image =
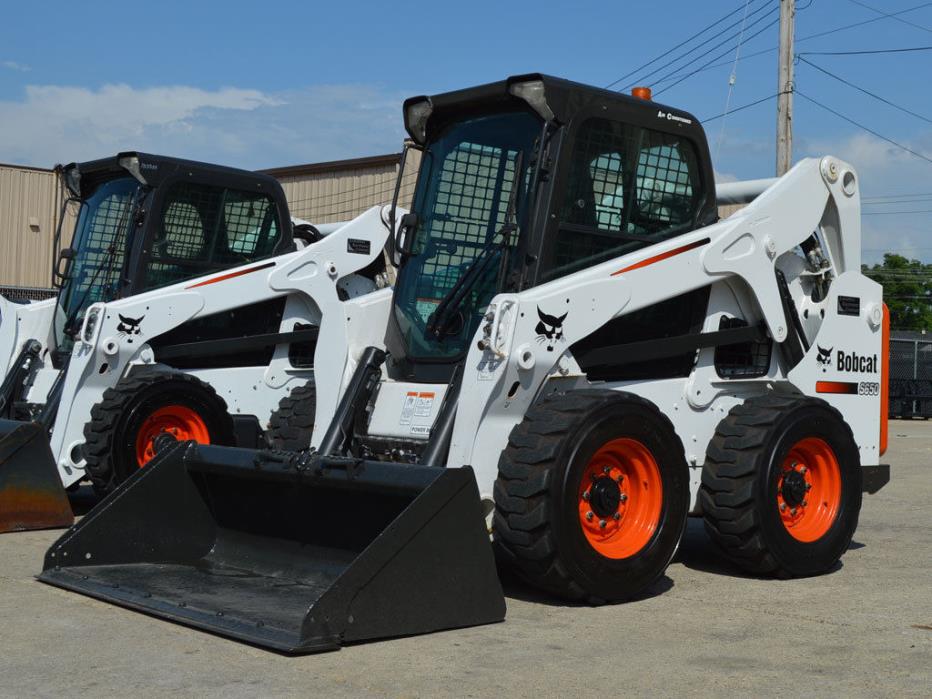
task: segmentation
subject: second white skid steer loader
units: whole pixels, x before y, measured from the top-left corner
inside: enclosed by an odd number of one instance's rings
[[[803,160],[781,179],[716,188],[703,129],[691,114],[659,104],[536,74],[405,102],[407,132],[424,153],[412,211],[403,217],[396,249],[402,261],[390,304],[371,304],[345,326],[343,341],[317,347],[318,421],[311,450],[294,453],[175,444],[50,548],[40,580],[222,634],[291,652],[310,652],[352,641],[502,620],[505,609],[488,542],[490,533],[502,561],[530,583],[563,598],[597,603],[621,601],[643,592],[662,575],[679,544],[688,514],[703,516],[710,534],[739,566],[764,575],[807,576],[830,570],[847,548],[856,526],[863,491],[876,492],[886,481],[886,320],[881,287],[860,273],[859,181],[852,167],[833,157]],[[718,221],[716,199],[750,201],[746,209]],[[112,527],[131,532],[117,543],[104,535]],[[162,516],[170,501],[178,517]]]
[[[382,250],[389,231],[378,206],[349,223],[316,228],[299,221],[293,225],[281,185],[268,175],[144,153],[123,153],[116,157],[66,166],[61,174],[80,210],[57,299],[26,306],[0,305],[0,361],[10,367],[0,390],[0,532],[68,525],[74,520],[63,489],[89,479],[100,494],[108,492],[152,459],[159,438],[256,447],[264,444],[263,430],[270,421],[283,431],[289,421],[274,413],[280,400],[312,390],[314,348],[325,311],[338,326],[347,318],[342,303],[384,287]]]

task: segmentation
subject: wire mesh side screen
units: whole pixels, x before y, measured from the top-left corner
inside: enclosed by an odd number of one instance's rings
[[[425,228],[429,227],[432,235],[423,237],[430,245],[433,238],[443,240],[443,248],[425,259],[422,279],[425,287],[418,289],[418,295],[432,299],[442,297],[456,282],[462,274],[463,268],[474,260],[478,252],[504,224],[509,200],[515,177],[515,162],[517,151],[504,152],[498,148],[479,144],[463,143],[447,155],[442,164],[437,184],[436,201],[429,219],[424,222]]]
[[[174,185],[167,198],[160,230],[154,242],[152,259],[148,266],[147,288],[154,288],[221,269],[268,257],[273,252],[281,231],[272,199],[263,194],[190,183]]]
[[[560,230],[554,245],[553,258],[547,278],[555,278],[668,238],[689,229],[701,200],[698,194],[698,162],[692,145],[678,136],[601,118],[592,118],[583,123],[574,136],[570,173],[562,209]]]

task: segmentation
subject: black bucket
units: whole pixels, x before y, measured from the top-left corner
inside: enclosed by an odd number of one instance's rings
[[[305,653],[336,649],[343,643],[503,621],[506,609],[471,468],[439,468],[205,446],[188,443],[168,448],[106,499],[48,550],[41,581],[165,618],[288,653]]]
[[[0,533],[37,529],[67,527],[74,522],[73,514],[50,449],[48,436],[43,427],[36,423],[0,420]]]

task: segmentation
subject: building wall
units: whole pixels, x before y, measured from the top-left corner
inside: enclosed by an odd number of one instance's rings
[[[48,288],[50,284],[51,267],[58,254],[54,247],[54,239],[61,207],[62,196],[55,173],[50,170],[0,164],[0,287],[27,287]],[[72,219],[62,228],[69,233],[74,224]]]
[[[400,161],[400,153],[366,158],[272,169],[263,171],[275,177],[282,183],[292,215],[314,223],[329,223],[350,220],[373,206],[390,204],[393,198]],[[419,159],[418,151],[409,151],[399,193],[399,206],[408,207],[413,193]]]

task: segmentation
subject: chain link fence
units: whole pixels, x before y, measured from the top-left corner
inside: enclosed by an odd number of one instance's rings
[[[58,290],[49,288],[33,287],[9,286],[0,286],[0,294],[8,300],[17,303],[26,303],[32,301],[38,301],[48,299],[56,296]]]
[[[932,340],[897,338],[890,338],[890,362],[889,385],[890,417],[908,418],[913,417],[932,417]]]

